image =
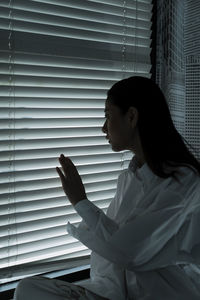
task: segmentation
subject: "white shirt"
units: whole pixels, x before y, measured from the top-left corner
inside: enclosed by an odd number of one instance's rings
[[[156,176],[146,164],[139,168],[134,157],[128,168],[120,174],[115,198],[111,202],[106,214],[100,209],[87,199],[81,201],[74,207],[83,220],[77,227],[69,223],[67,225],[68,232],[92,250],[90,280],[81,285],[101,296],[114,300],[195,300],[200,299],[200,177],[192,170],[186,166],[178,168],[180,172],[179,178],[180,184],[172,177],[166,179]]]

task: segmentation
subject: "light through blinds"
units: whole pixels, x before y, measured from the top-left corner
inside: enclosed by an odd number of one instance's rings
[[[1,80],[0,97],[0,158],[1,162],[0,177],[0,283],[11,281],[21,276],[37,274],[83,264],[89,259],[90,250],[67,234],[66,227],[67,222],[78,224],[81,220],[64,194],[55,168],[58,164],[58,157],[62,153],[70,157],[77,167],[86,188],[88,198],[105,211],[115,193],[117,178],[122,170],[126,168],[132,156],[130,152],[114,153],[101,130],[104,120],[104,105],[107,91],[116,81],[136,74],[150,77],[151,12],[152,6],[150,0],[105,0],[0,0],[0,65]]]

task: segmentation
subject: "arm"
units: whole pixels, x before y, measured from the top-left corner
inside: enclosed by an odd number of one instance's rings
[[[67,178],[67,172],[72,172],[69,170],[75,167],[65,160],[62,160],[61,163],[64,168],[65,175],[59,174],[61,178],[64,190],[77,211],[83,219],[87,225],[87,229],[81,226],[77,228],[68,222],[67,229],[70,234],[79,240],[89,248],[108,260],[126,269],[133,270],[148,270],[165,266],[170,264],[174,264],[178,262],[192,262],[193,258],[188,254],[187,250],[192,248],[194,243],[200,246],[200,238],[196,239],[189,238],[190,230],[191,210],[185,208],[181,195],[173,191],[167,190],[160,193],[159,203],[168,203],[170,198],[171,207],[166,206],[153,211],[147,211],[133,220],[129,219],[123,227],[119,228],[117,224],[86,198],[82,183],[75,172],[76,183],[70,184]],[[199,200],[196,209],[198,208],[197,220],[199,220]],[[73,197],[73,187],[77,189]],[[190,240],[188,245],[185,246],[188,239]],[[77,191],[82,191],[78,196]],[[199,228],[196,225],[195,229]]]
[[[181,212],[183,208],[177,207],[169,209],[168,208],[157,211],[147,212],[139,216],[133,220],[130,219],[123,227],[118,228],[115,223],[105,215],[99,208],[96,213],[95,205],[87,200],[85,200],[79,205],[75,206],[78,212],[88,225],[88,231],[81,230],[68,223],[67,228],[68,232],[92,250],[110,261],[119,265],[124,268],[131,270],[150,270],[151,268],[160,267],[173,262],[176,256],[177,250],[177,235],[185,217]],[[95,220],[95,223],[90,223],[90,220]],[[174,197],[176,195],[169,194],[168,196]],[[180,197],[177,193],[176,197]],[[163,249],[165,250],[163,254]]]

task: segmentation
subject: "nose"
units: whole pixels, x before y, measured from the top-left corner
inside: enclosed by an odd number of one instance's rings
[[[102,132],[106,134],[107,132],[107,121],[105,121],[103,127],[102,128]]]

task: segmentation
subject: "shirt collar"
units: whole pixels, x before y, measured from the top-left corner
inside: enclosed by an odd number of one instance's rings
[[[148,163],[144,163],[140,168],[136,156],[134,156],[130,162],[129,165],[129,170],[131,170],[135,175],[138,180],[143,182],[147,183],[151,181],[155,178],[157,179],[159,177],[155,174],[154,174],[147,164]]]

